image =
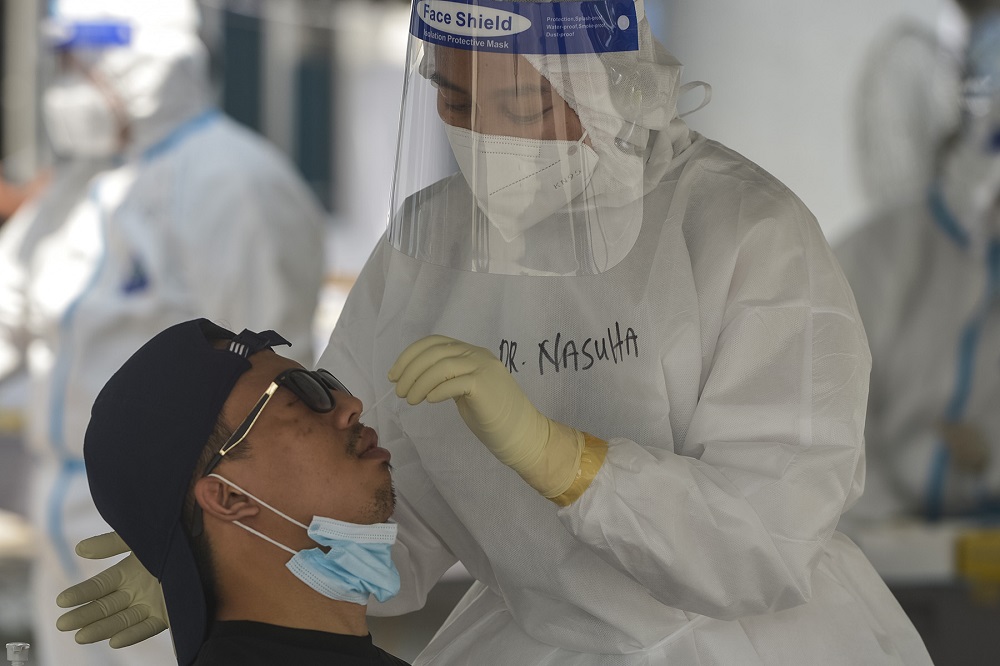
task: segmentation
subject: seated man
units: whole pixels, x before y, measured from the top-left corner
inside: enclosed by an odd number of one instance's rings
[[[395,508],[388,452],[379,447],[376,433],[359,422],[362,404],[325,370],[310,372],[269,348],[289,343],[272,331],[232,333],[202,318],[169,327],[140,348],[105,385],[94,405],[85,440],[85,456],[91,490],[100,513],[132,549],[139,561],[160,580],[179,665],[278,664],[399,665],[405,663],[374,646],[366,624],[366,605],[370,595],[385,601],[399,590],[399,577],[389,555],[397,525],[386,522]]]

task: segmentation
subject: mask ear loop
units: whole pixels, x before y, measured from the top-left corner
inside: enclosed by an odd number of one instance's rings
[[[253,499],[276,514],[294,524],[308,531],[308,526],[305,525],[289,516],[243,489],[239,486],[218,474],[213,473],[207,476],[213,477],[225,483],[240,492]],[[246,525],[240,521],[233,521],[236,525],[295,556],[297,552],[281,543],[257,530]]]
[[[260,499],[239,486],[218,474],[213,473],[208,475],[222,481],[231,487],[253,499],[276,514],[290,522],[304,529],[308,530],[308,526],[298,521]]]
[[[589,130],[585,130],[580,138],[580,139],[573,143],[566,152],[571,156],[575,154],[579,150],[589,134]]]
[[[681,86],[679,96],[682,96],[688,92],[697,88],[702,88],[704,92],[703,100],[698,106],[691,110],[679,114],[678,118],[684,118],[704,108],[711,102],[712,96],[712,88],[710,84],[702,81],[694,81]]]
[[[239,521],[233,521],[236,525],[249,532],[278,547],[294,556],[298,554],[297,552],[274,539],[253,528],[250,527]]]

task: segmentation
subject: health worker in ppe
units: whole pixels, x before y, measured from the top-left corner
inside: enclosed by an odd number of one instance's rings
[[[856,145],[859,157],[859,173],[864,193],[875,212],[923,198],[934,181],[946,143],[959,128],[964,106],[986,104],[975,100],[988,96],[988,91],[977,89],[977,79],[969,76],[965,54],[973,38],[989,25],[991,14],[1000,8],[999,0],[957,0],[941,3],[933,28],[907,17],[893,25],[878,39],[870,50],[857,91]],[[967,87],[965,101],[962,93]]]
[[[295,344],[295,358],[310,365],[314,362],[311,327],[323,275],[323,212],[288,162],[261,139],[224,116],[210,104],[206,49],[198,37],[198,7],[190,0],[65,0],[53,3],[44,29],[62,65],[59,75],[43,93],[44,121],[53,145],[62,158],[47,189],[22,207],[0,232],[0,378],[25,366],[30,376],[26,437],[37,461],[32,480],[31,515],[39,537],[33,579],[38,663],[54,665],[174,664],[172,650],[166,637],[125,654],[101,646],[82,647],[55,629],[57,592],[99,569],[74,555],[73,547],[82,537],[107,530],[90,498],[82,456],[84,433],[95,397],[110,375],[145,341],[170,324],[202,315],[262,328],[279,327]]]
[[[941,160],[935,182],[922,197],[876,216],[837,247],[838,256],[855,292],[873,354],[869,415],[866,431],[870,470],[867,493],[846,518],[851,530],[903,516],[924,520],[947,518],[994,519],[1000,511],[1000,305],[1000,27],[1000,12],[994,12],[973,31],[968,54],[970,102],[960,130]]]
[[[392,615],[417,610],[445,571],[460,561],[476,581],[414,663],[639,666],[674,664],[930,664],[921,639],[862,552],[836,529],[839,517],[861,494],[864,473],[863,432],[870,356],[849,288],[812,215],[789,190],[744,157],[689,130],[677,114],[681,66],[651,35],[641,2],[458,3],[414,1],[397,166],[388,230],[352,290],[321,362],[338,370],[366,404],[378,403],[368,420],[392,454],[399,530],[393,557],[402,578],[400,595],[369,612]],[[429,147],[443,134],[455,160],[432,163]]]

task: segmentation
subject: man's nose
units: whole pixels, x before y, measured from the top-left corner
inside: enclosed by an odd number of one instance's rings
[[[333,416],[336,426],[341,429],[345,429],[353,427],[360,419],[360,415],[362,411],[362,403],[358,398],[346,393],[335,391],[334,395],[336,403],[334,410]]]

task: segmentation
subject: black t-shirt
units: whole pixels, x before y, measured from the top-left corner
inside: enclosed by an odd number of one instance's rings
[[[281,664],[300,666],[409,666],[407,663],[385,652],[373,645],[371,636],[357,636],[291,628],[250,621],[221,621],[214,624],[201,648],[193,666],[273,666]]]

